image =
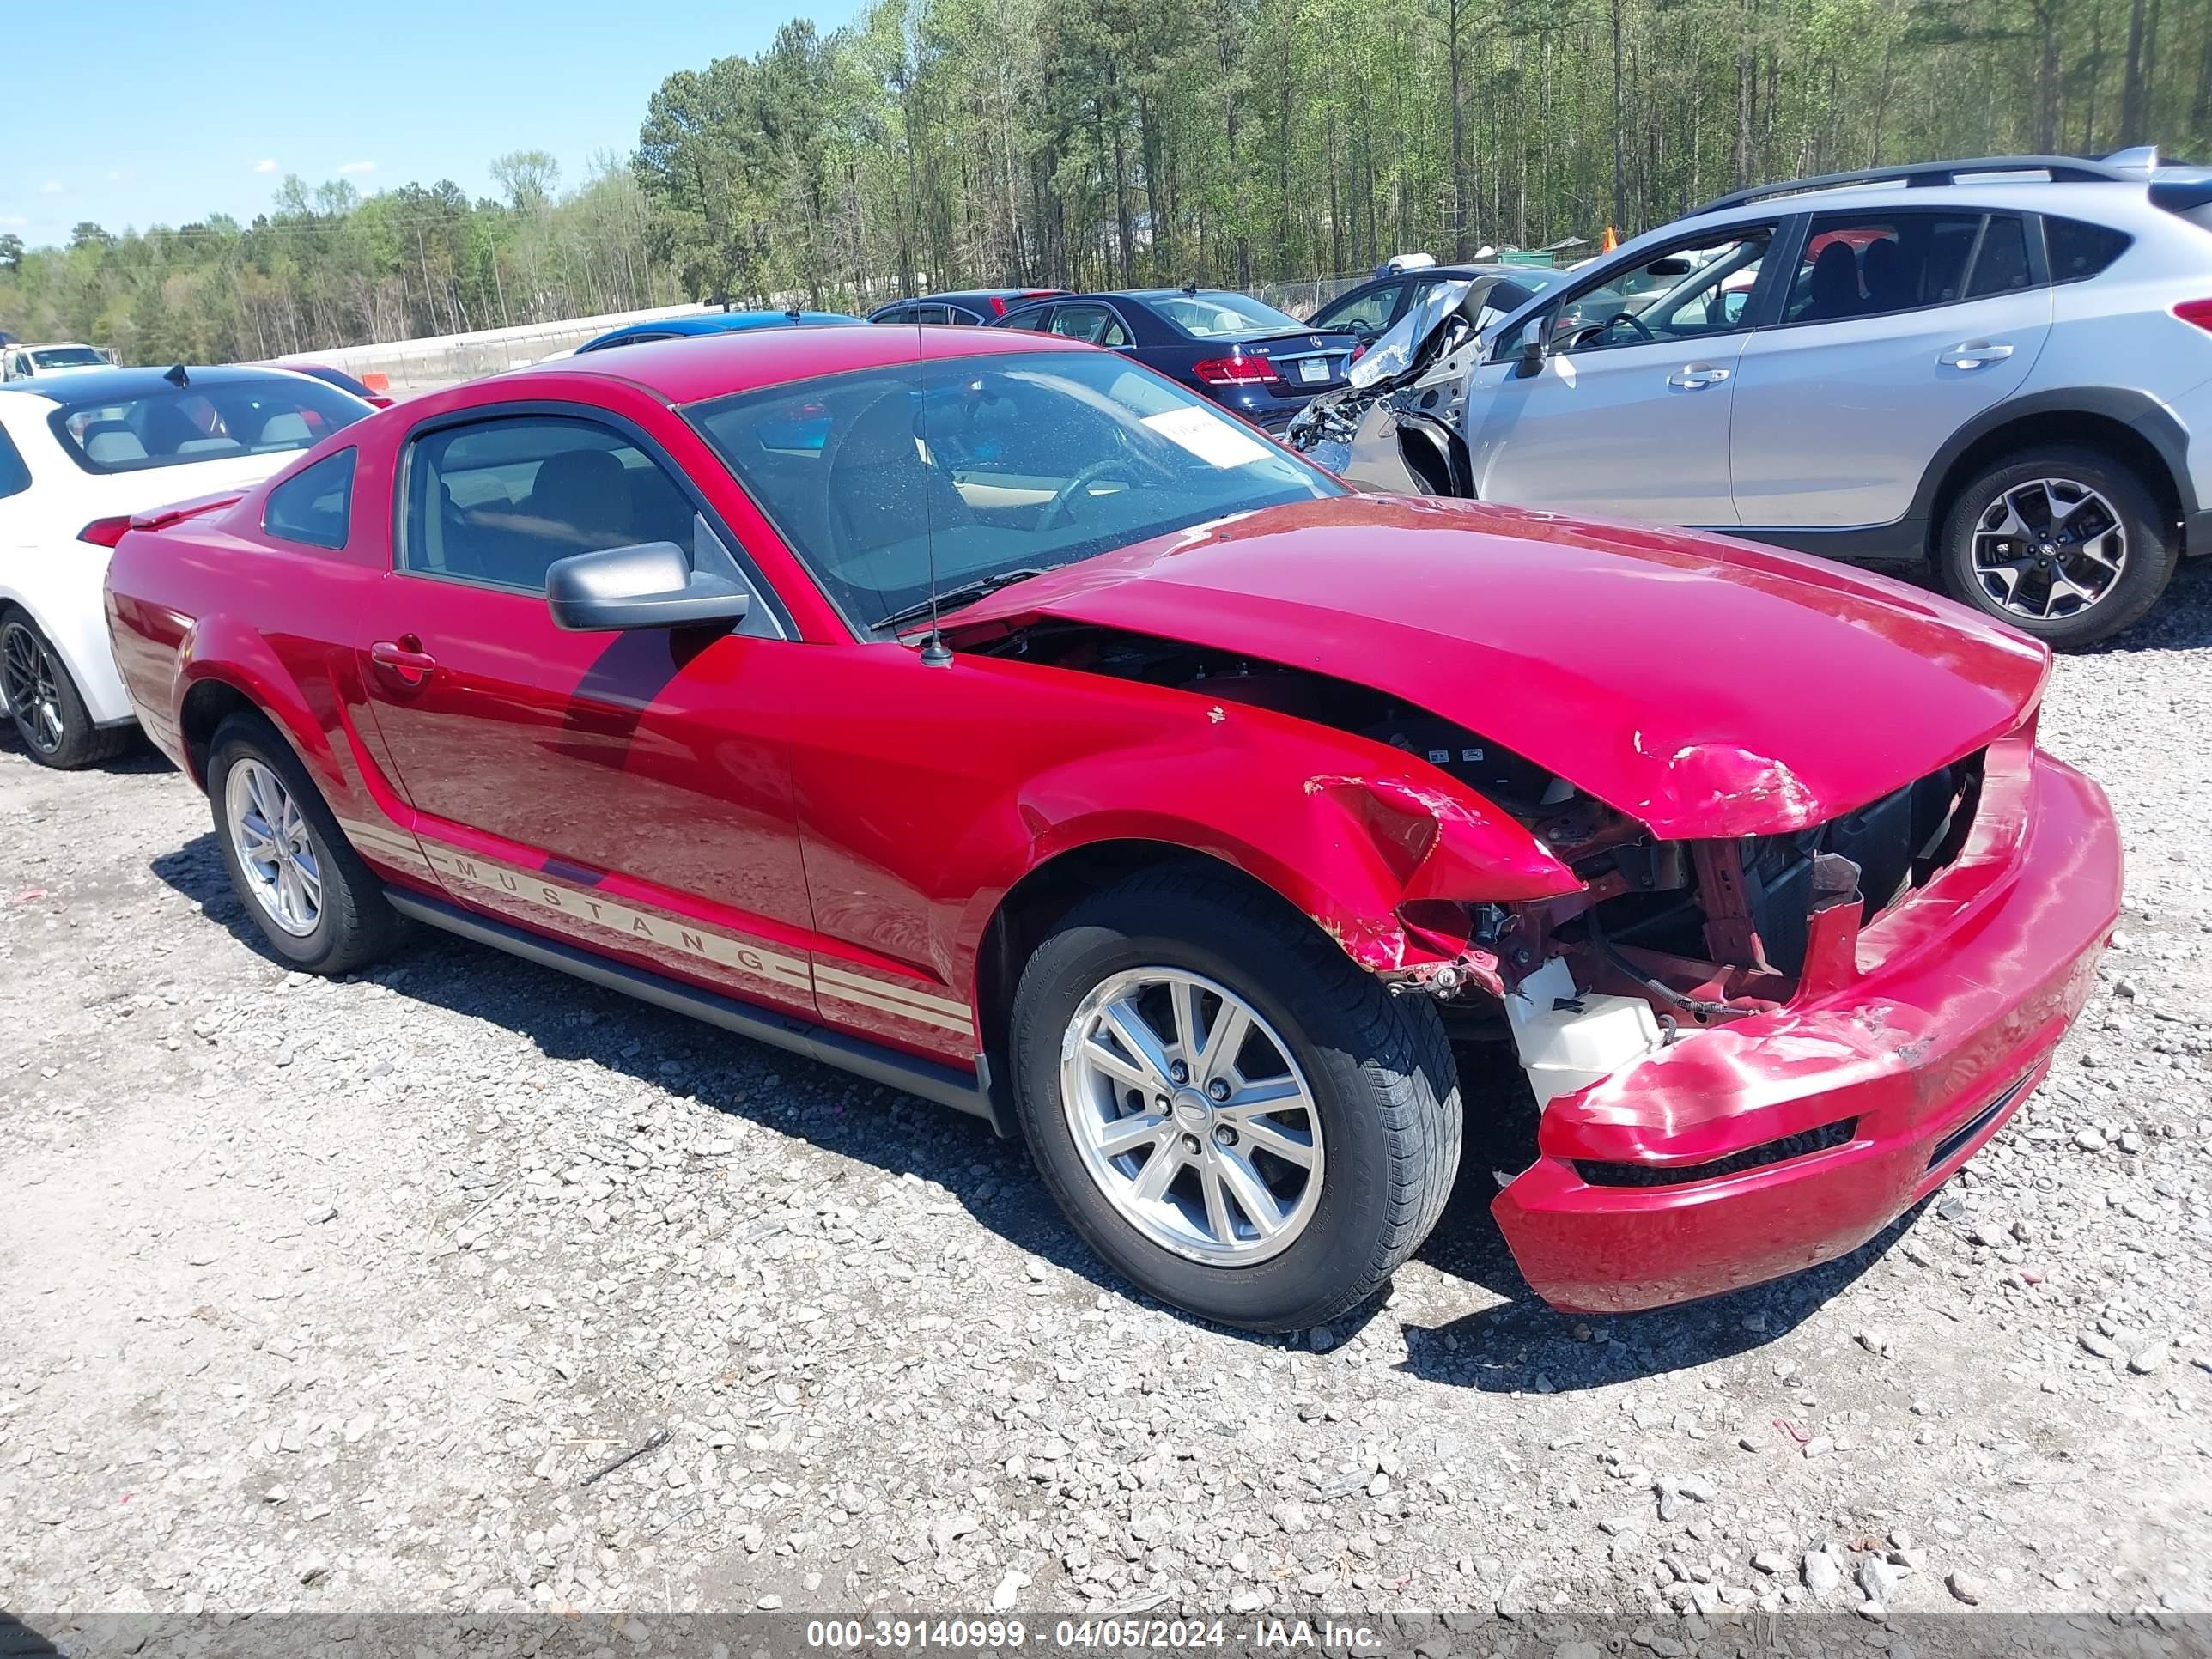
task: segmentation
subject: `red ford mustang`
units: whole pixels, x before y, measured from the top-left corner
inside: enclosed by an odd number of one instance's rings
[[[882,328],[793,331],[655,345],[525,371],[413,400],[334,435],[270,485],[142,520],[115,552],[108,600],[116,653],[145,728],[206,789],[233,883],[277,954],[311,972],[358,970],[392,946],[405,918],[445,928],[980,1115],[1022,1136],[1075,1228],[1138,1285],[1205,1316],[1262,1329],[1318,1324],[1366,1298],[1435,1224],[1457,1170],[1462,1113],[1528,1113],[1528,1097],[1462,1099],[1454,1040],[1513,1044],[1539,1110],[1536,1161],[1498,1195],[1495,1213],[1529,1284],[1559,1307],[1622,1311],[1730,1290],[1846,1252],[1944,1180],[2015,1110],[2085,998],[2121,889],[2115,824],[2097,787],[2034,747],[2045,653],[1947,601],[1812,561],[1711,539],[1444,501],[1361,497],[1200,399],[1112,354],[1024,333]]]

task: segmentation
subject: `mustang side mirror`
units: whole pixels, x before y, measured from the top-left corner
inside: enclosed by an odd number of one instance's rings
[[[1530,320],[1523,326],[1520,338],[1519,373],[1523,375],[1540,374],[1545,356],[1545,324],[1541,319]]]
[[[689,554],[673,542],[644,543],[572,555],[552,562],[546,572],[548,605],[556,626],[574,631],[614,631],[734,623],[745,618],[752,604],[750,588],[729,554],[703,520],[695,517],[693,550]]]

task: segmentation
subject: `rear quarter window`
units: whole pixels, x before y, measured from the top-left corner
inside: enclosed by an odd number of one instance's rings
[[[350,517],[350,498],[356,452],[349,447],[308,466],[271,489],[265,501],[263,527],[271,537],[306,545],[337,550],[346,546]]]
[[[0,428],[0,500],[28,490],[31,482],[29,471],[18,449],[4,428]]]
[[[2052,283],[2064,283],[2087,279],[2101,273],[2130,245],[2132,239],[2124,233],[2080,221],[2046,216],[2045,222],[2048,262]]]

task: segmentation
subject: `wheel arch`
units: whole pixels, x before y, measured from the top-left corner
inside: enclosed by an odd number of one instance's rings
[[[1063,848],[1033,864],[996,900],[983,927],[976,946],[974,969],[978,1030],[989,1066],[994,1121],[1002,1134],[1016,1134],[1011,1092],[1012,1069],[1006,1043],[1015,993],[1025,963],[1070,909],[1083,899],[1141,870],[1175,866],[1202,870],[1252,894],[1336,945],[1342,943],[1280,888],[1225,856],[1182,842],[1130,835],[1115,835]]]
[[[178,648],[179,669],[173,697],[179,746],[194,783],[205,788],[207,748],[222,720],[241,709],[261,714],[283,733],[327,800],[343,799],[349,786],[326,732],[291,673],[258,633],[219,616],[200,618],[190,629]]]
[[[2187,466],[2187,437],[2171,413],[2146,393],[2128,389],[2092,387],[2045,392],[2002,404],[1959,430],[1929,465],[1910,514],[1926,526],[1923,552],[1933,562],[1940,554],[1942,526],[1960,494],[1974,477],[2008,453],[2040,443],[2064,443],[2102,450],[2137,472],[2159,501],[2161,514],[2172,527],[2185,524],[2199,509]]]
[[[188,685],[179,708],[179,731],[190,776],[204,790],[207,783],[207,762],[215,733],[229,716],[240,713],[266,714],[250,695],[228,680],[210,673]]]

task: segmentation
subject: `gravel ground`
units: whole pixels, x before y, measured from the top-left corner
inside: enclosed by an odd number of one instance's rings
[[[1793,1281],[1685,1310],[1586,1324],[1543,1310],[1517,1279],[1484,1206],[1512,1134],[1476,1135],[1453,1211],[1377,1310],[1294,1341],[1250,1339],[1138,1300],[1073,1241],[1012,1146],[975,1123],[455,941],[426,937],[368,979],[326,984],[276,966],[228,895],[201,798],[150,755],[61,777],[0,746],[0,1606],[62,1617],[101,1612],[815,1609],[1428,1610],[1526,1620],[1569,1608],[1729,1616],[1793,1603],[1863,1613],[2211,1609],[2212,881],[2212,562],[2123,648],[2058,664],[2044,740],[2104,781],[2124,821],[2130,896],[2099,994],[2039,1097],[1951,1187],[1863,1252]]]

